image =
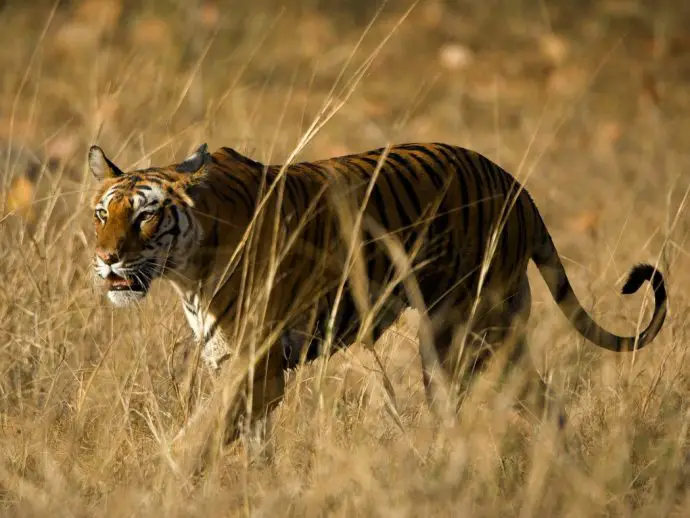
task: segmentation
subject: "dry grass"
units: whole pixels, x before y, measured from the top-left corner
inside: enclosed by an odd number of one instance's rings
[[[313,2],[129,2],[88,0],[52,10],[49,2],[5,2],[1,8],[0,153],[4,193],[27,168],[26,149],[61,161],[39,175],[32,222],[22,218],[6,199],[0,230],[0,503],[11,516],[201,516],[234,515],[281,516],[686,516],[690,505],[688,440],[690,380],[686,358],[688,296],[685,192],[688,185],[688,67],[687,8],[640,1],[461,2],[421,1],[394,34],[390,33],[409,4],[390,2],[354,49],[376,9],[372,2]],[[630,333],[637,323],[643,297],[622,300],[615,289],[632,262],[660,260],[670,286],[670,315],[656,343],[634,355],[610,355],[579,339],[567,325],[536,274],[530,337],[533,356],[563,397],[570,421],[563,438],[557,441],[546,426],[518,427],[502,391],[483,390],[463,407],[459,429],[450,434],[434,426],[424,401],[412,319],[384,337],[378,347],[395,390],[405,431],[400,430],[384,408],[381,379],[368,352],[355,347],[332,358],[322,395],[314,392],[318,362],[292,374],[286,401],[278,410],[268,456],[250,460],[240,446],[221,454],[203,476],[192,480],[176,472],[167,454],[167,442],[180,427],[185,410],[176,388],[191,336],[170,288],[157,284],[141,309],[113,310],[92,287],[88,198],[94,185],[84,172],[85,149],[95,141],[124,165],[169,162],[207,140],[211,149],[228,144],[263,160],[287,158],[327,100],[342,101],[358,67],[390,36],[346,102],[308,144],[299,158],[314,158],[384,145],[389,141],[440,140],[476,148],[525,179],[555,238],[577,291],[599,321],[617,332]],[[209,387],[204,372],[194,398]]]

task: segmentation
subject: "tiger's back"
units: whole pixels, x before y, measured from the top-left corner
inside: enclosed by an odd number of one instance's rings
[[[395,309],[392,315],[383,310],[372,330],[375,341],[409,301],[401,283],[389,286],[395,272],[389,252],[372,232],[372,222],[382,231],[398,239],[408,254],[427,305],[432,306],[445,298],[454,297],[456,306],[463,305],[465,311],[474,300],[481,285],[483,293],[502,296],[516,289],[534,249],[543,241],[543,223],[529,195],[509,173],[474,151],[439,143],[425,144],[405,144],[313,162],[291,164],[285,171],[284,203],[297,213],[304,213],[320,196],[319,217],[304,227],[302,243],[330,257],[345,258],[353,235],[342,237],[352,229],[339,220],[338,210],[343,204],[351,216],[365,206],[359,228],[362,239],[360,250],[366,269],[366,281],[371,305],[390,288],[389,297]],[[334,334],[341,345],[349,344],[354,338],[361,320],[351,292],[347,290],[339,305],[339,317]],[[316,267],[324,281],[327,276],[315,266],[305,267],[303,249],[298,249],[295,253],[296,270],[286,271],[295,286],[307,282]],[[328,312],[334,304],[335,290],[331,289],[324,297],[325,309],[318,320],[328,322]],[[218,158],[220,164],[232,164],[235,152],[223,150]],[[324,237],[325,228],[329,228],[329,235],[341,234],[336,245]],[[282,166],[268,167],[267,177],[278,177]],[[332,269],[339,280],[345,265],[339,262]],[[308,359],[317,356],[313,347],[308,354]],[[330,279],[331,286],[337,284],[336,279]]]

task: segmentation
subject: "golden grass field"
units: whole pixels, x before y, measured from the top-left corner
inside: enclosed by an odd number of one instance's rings
[[[598,2],[421,0],[416,4],[390,0],[378,14],[375,1],[167,1],[76,0],[62,3],[0,1],[0,179],[3,193],[0,223],[0,507],[7,516],[540,516],[690,516],[690,366],[687,361],[689,288],[686,196],[690,183],[690,36],[690,10],[680,3],[608,0]],[[651,295],[619,296],[622,279],[634,262],[658,262],[667,279],[670,301],[665,329],[645,351],[615,356],[583,341],[566,322],[534,270],[530,340],[532,356],[563,402],[569,421],[561,437],[537,423],[524,425],[506,403],[508,394],[481,378],[452,431],[437,426],[425,404],[412,313],[377,346],[393,386],[403,430],[397,427],[384,402],[383,378],[368,350],[355,346],[330,358],[321,392],[315,381],[321,360],[293,373],[265,456],[250,457],[240,444],[221,451],[201,476],[192,477],[170,456],[169,441],[182,425],[188,401],[197,402],[210,385],[205,369],[194,386],[180,384],[192,338],[175,295],[165,283],[156,284],[140,309],[113,310],[93,285],[89,199],[96,184],[85,168],[86,149],[96,142],[124,168],[181,159],[200,144],[234,147],[262,161],[280,162],[294,150],[314,122],[319,127],[298,158],[310,159],[363,150],[393,142],[438,140],[476,149],[514,173],[529,188],[552,233],[578,295],[602,326],[632,335],[641,315],[645,324]],[[32,171],[27,158],[32,153],[52,166]]]

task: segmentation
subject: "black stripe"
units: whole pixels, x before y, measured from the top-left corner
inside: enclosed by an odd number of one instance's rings
[[[429,177],[436,188],[441,190],[444,186],[444,177],[439,173],[448,171],[450,165],[444,165],[433,152],[431,149],[420,145],[415,145],[410,148],[417,153],[411,155],[419,162],[427,176]],[[427,159],[432,165],[426,162]]]
[[[197,315],[197,311],[195,307],[185,299],[183,302],[185,309],[194,316],[196,317]]]
[[[297,190],[297,185],[299,182],[292,177],[287,177],[285,184],[285,191],[292,208],[295,212],[299,212],[302,206],[301,200],[299,198],[299,194]]]
[[[490,170],[486,168],[486,164],[481,159],[479,155],[474,154],[473,161],[478,167],[481,173],[481,177],[483,188],[480,204],[484,207],[486,212],[484,216],[487,234],[485,243],[483,247],[486,254],[487,253],[489,241],[494,233],[498,231],[498,214],[495,213],[497,202],[497,186],[494,181],[494,176]],[[491,253],[485,256],[488,259],[489,265],[501,266],[500,259],[496,257],[496,250],[490,250]],[[491,267],[487,272],[491,272]]]
[[[526,252],[526,229],[527,223],[524,212],[524,206],[521,198],[516,201],[515,210],[517,217],[517,227],[515,234],[515,240],[512,244],[517,250],[516,256],[519,261],[523,259]]]
[[[367,274],[369,281],[373,280],[375,275],[376,269],[376,258],[377,246],[375,241],[373,241],[372,237],[367,231],[365,234],[369,239],[364,246],[364,250],[363,253],[365,257],[367,268]]]
[[[146,179],[139,179],[153,185],[159,186],[163,186],[163,184],[169,182],[170,180],[166,178],[155,175],[147,175]],[[129,182],[126,184],[121,184],[120,187],[128,190],[133,188],[135,184],[134,182]],[[142,187],[142,185],[137,185],[138,189]]]
[[[249,214],[252,214],[254,210],[255,199],[251,194],[245,182],[237,178],[231,174],[227,174],[223,177],[229,182],[225,185],[232,190],[233,194],[239,194],[242,202],[247,209]],[[229,184],[233,184],[236,188],[234,188]]]
[[[243,164],[253,169],[260,168],[264,168],[263,164],[248,157],[243,155],[232,148],[226,147],[219,148],[226,154],[227,158]]]
[[[213,219],[213,224],[210,237],[205,244],[202,257],[204,259],[200,269],[200,278],[205,278],[210,275],[214,260],[215,253],[217,252],[219,244],[219,239],[218,228],[219,224],[218,219],[218,214],[216,213]]]
[[[412,222],[406,209],[401,202],[400,198],[397,194],[395,186],[391,178],[391,174],[382,172],[382,176],[383,176],[388,188],[396,208],[400,221],[401,225],[396,225],[396,228],[401,226],[403,227],[407,227],[411,226]]]
[[[220,199],[225,203],[229,204],[230,205],[234,208],[236,205],[236,200],[233,198],[229,196],[224,192],[218,189],[214,191],[214,195]],[[248,210],[251,214],[251,209],[247,205],[243,203],[248,209]]]
[[[316,163],[312,162],[300,162],[291,166],[290,169],[290,173],[294,175],[300,174],[309,177],[313,174],[322,179],[329,179],[329,172],[327,169],[330,165],[331,160]]]
[[[310,202],[310,195],[309,190],[304,179],[300,177],[290,176],[289,178],[294,185],[299,191],[301,198],[301,205],[297,205],[304,211]]]
[[[441,155],[451,167],[457,163],[459,159],[463,158],[467,158],[467,150],[459,148],[455,148],[439,145],[441,144],[435,144],[433,148],[436,154]]]
[[[520,257],[513,257],[510,251],[515,249],[510,246],[509,237],[510,227],[515,224],[515,210],[511,200],[508,196],[505,196],[502,206],[503,208],[502,212],[503,216],[499,220],[501,233],[500,231],[499,243],[501,252],[501,264],[509,269],[511,269],[516,266],[520,261]],[[503,183],[503,192],[507,192],[504,181]]]
[[[237,298],[236,297],[230,299],[228,303],[224,309],[219,315],[215,316],[215,320],[207,332],[205,333],[203,338],[204,344],[208,343],[212,339],[216,332],[220,324],[225,318],[234,306],[236,302]]]
[[[476,245],[476,256],[474,266],[480,268],[483,260],[486,249],[485,243],[486,239],[484,235],[485,225],[484,203],[483,201],[485,186],[482,176],[477,174],[473,171],[473,178],[475,179],[476,193],[475,199],[473,201],[475,208],[473,212],[475,214],[476,220],[475,235],[477,240]]]
[[[378,178],[385,173],[382,166],[372,190],[372,194],[374,198],[374,207],[378,212],[381,222],[385,229],[389,231],[392,230],[386,211],[386,206],[383,195],[381,193],[381,189],[378,182]],[[370,178],[370,182],[373,177],[373,172],[378,165],[378,161],[366,156],[362,157],[359,157],[359,160],[368,164],[373,169],[369,172]]]
[[[353,169],[359,173],[360,179],[366,181],[370,180],[372,174],[365,169],[354,161],[353,157],[348,157],[343,159],[344,162],[348,169]]]
[[[500,168],[493,163],[485,159],[492,168],[501,185],[503,198],[502,209],[503,212],[501,238],[501,250],[502,264],[509,269],[516,267],[521,261],[522,257],[514,254],[515,248],[511,246],[510,239],[510,228],[514,226],[516,222],[515,213],[515,205],[517,204],[515,198],[515,191],[512,187],[512,177],[510,177]]]
[[[388,158],[391,162],[395,164],[401,169],[409,173],[415,180],[419,180],[418,176],[408,155],[404,156],[395,151],[391,151],[388,156]]]
[[[461,200],[462,226],[462,231],[464,236],[468,235],[474,213],[480,195],[479,186],[477,182],[477,175],[474,169],[467,163],[458,156],[455,165],[455,174],[459,185]],[[470,194],[470,184],[474,187],[475,192]]]
[[[173,224],[170,229],[155,237],[155,239],[158,243],[164,236],[171,235],[176,238],[180,235],[179,220],[178,208],[174,205],[170,205],[170,213],[173,220]]]
[[[420,217],[422,213],[421,204],[415,188],[408,178],[405,173],[409,173],[417,181],[418,177],[414,171],[414,168],[410,162],[396,154],[392,156],[394,162],[402,171],[401,173],[396,175],[396,179],[401,183],[406,193],[408,199],[414,207],[416,218]]]

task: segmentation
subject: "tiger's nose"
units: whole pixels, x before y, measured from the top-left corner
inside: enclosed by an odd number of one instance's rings
[[[117,253],[99,248],[97,248],[96,253],[97,257],[101,259],[105,264],[110,265],[118,261],[119,257]]]

